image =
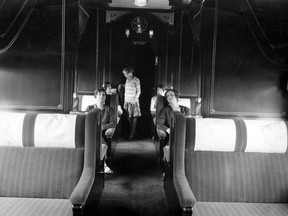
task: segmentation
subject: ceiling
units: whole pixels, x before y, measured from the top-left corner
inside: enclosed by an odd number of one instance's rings
[[[171,6],[169,6],[169,0],[148,0],[148,2],[146,6],[141,6],[141,7],[134,4],[134,0],[112,0],[112,3],[109,3],[109,7],[112,8],[125,8],[142,9],[162,9],[167,10],[171,9]]]

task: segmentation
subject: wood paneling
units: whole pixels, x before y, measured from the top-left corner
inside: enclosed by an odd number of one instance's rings
[[[85,30],[78,44],[77,52],[76,71],[76,77],[74,91],[79,94],[93,94],[94,89],[102,87],[103,76],[105,76],[105,53],[106,48],[105,43],[106,37],[105,33],[106,29],[105,18],[105,10],[98,6],[93,4],[83,4],[82,6],[85,11],[89,17],[88,18],[85,26]]]
[[[86,8],[84,4],[83,8],[88,13],[89,17],[86,24],[85,31],[78,44],[77,53],[77,71],[75,91],[78,93],[92,93],[95,89],[97,85],[98,61],[98,52],[97,52],[99,44],[97,40],[99,36],[99,9]]]
[[[150,85],[149,95],[152,94],[152,87],[160,83],[167,84],[168,51],[167,47],[168,43],[167,44],[169,26],[168,21],[163,18],[165,13],[149,12],[142,12],[120,11],[114,20],[107,19],[107,29],[106,38],[107,36],[106,44],[105,75],[104,79],[112,82],[112,86],[115,87],[120,83],[125,82],[122,73],[123,66],[132,65],[139,68],[135,68],[135,72],[142,70],[146,70],[145,74],[150,80],[146,82]],[[147,21],[148,25],[148,29],[142,33],[136,33],[131,27],[132,20],[138,16],[143,16]],[[155,33],[151,39],[148,33],[150,29]],[[125,33],[125,29],[129,29],[130,33],[129,37],[126,37]],[[141,62],[144,57],[147,63],[140,67]],[[150,53],[142,58],[141,55],[146,52]],[[156,58],[157,56],[157,65],[155,65]],[[134,51],[138,49],[139,53]],[[114,10],[113,14],[117,14]],[[170,15],[168,19],[172,19]]]
[[[11,25],[7,32],[7,36],[10,32],[18,32],[14,37],[10,37],[11,43],[10,47],[0,54],[0,107],[6,109],[15,108],[19,109],[42,110],[50,110],[67,111],[70,105],[69,98],[69,91],[71,91],[71,84],[74,67],[73,50],[75,39],[73,32],[75,28],[74,24],[77,23],[73,18],[76,4],[68,4],[63,0],[55,4],[44,1],[36,2],[35,6],[33,1],[28,1],[27,5],[33,8],[26,11],[27,14],[17,18],[19,22],[22,21],[22,25]],[[1,23],[5,23],[18,14],[15,8],[22,5],[16,5],[14,1],[8,1],[3,3],[6,7],[12,9],[5,12],[5,16],[1,16]],[[69,23],[66,22],[69,18]]]
[[[237,1],[232,4],[224,4],[220,1],[215,1],[215,5],[211,4],[207,5],[203,13],[202,34],[202,49],[204,50],[203,67],[204,76],[203,80],[204,88],[204,116],[236,116],[259,117],[282,117],[286,116],[286,106],[287,94],[286,89],[288,67],[286,63],[278,64],[276,58],[272,62],[265,53],[265,49],[257,38],[264,36],[259,35],[255,37],[254,33],[249,26],[253,20],[246,19],[241,11],[243,9]],[[258,8],[254,8],[254,11],[258,11],[257,15],[259,20],[264,16]],[[270,37],[271,40],[278,40],[274,43],[279,43],[279,38],[275,37]],[[270,10],[277,10],[271,6]],[[278,13],[273,13],[276,17]],[[273,26],[271,22],[269,28]],[[272,19],[270,22],[277,21]],[[277,50],[274,50],[277,55]]]
[[[199,43],[197,40],[198,36],[196,26],[197,25],[196,20],[192,19],[197,11],[188,13],[188,11],[183,11],[181,15],[181,33],[180,37],[179,66],[175,77],[176,79],[176,87],[181,95],[184,95],[197,98],[200,92],[198,92],[200,83],[199,76]]]

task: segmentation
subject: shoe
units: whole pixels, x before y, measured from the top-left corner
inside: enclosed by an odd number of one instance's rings
[[[106,163],[104,165],[104,173],[107,174],[112,174],[113,172],[113,170],[112,170],[108,167]]]

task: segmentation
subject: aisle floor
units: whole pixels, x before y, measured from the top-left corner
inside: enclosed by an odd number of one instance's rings
[[[163,188],[162,176],[158,159],[156,154],[155,145],[152,139],[145,139],[143,140],[130,141],[122,140],[114,141],[112,145],[112,162],[111,167],[114,172],[112,175],[105,177],[105,185],[98,209],[97,215],[106,216],[164,216],[168,216],[167,206]]]

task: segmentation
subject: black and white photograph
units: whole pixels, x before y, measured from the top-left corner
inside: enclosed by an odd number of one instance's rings
[[[0,216],[288,216],[288,0],[0,0]]]

